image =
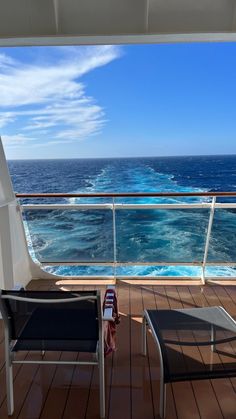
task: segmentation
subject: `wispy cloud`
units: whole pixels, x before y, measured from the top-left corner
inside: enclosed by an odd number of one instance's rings
[[[0,68],[8,67],[8,66],[13,64],[14,62],[14,60],[10,57],[5,54],[1,53],[0,54]]]
[[[0,113],[0,128],[4,128],[2,127],[6,126],[11,123],[14,122],[15,118],[14,113],[12,112],[3,112],[5,113]]]
[[[25,136],[22,134],[17,134],[13,135],[4,135],[4,143],[8,146],[14,146],[12,147],[22,146],[22,145],[30,142],[34,140],[33,138],[26,136]]]
[[[45,58],[40,62],[27,63],[16,60],[3,54],[0,55],[0,89],[1,93],[0,106],[0,128],[4,127],[3,138],[6,144],[14,146],[27,143],[40,143],[47,140],[52,143],[82,140],[91,135],[98,133],[106,122],[105,113],[101,105],[97,104],[95,99],[86,94],[86,88],[81,78],[85,74],[97,68],[108,64],[120,55],[119,47],[109,46],[100,46],[98,47],[73,47],[53,49],[54,53],[51,59]]]

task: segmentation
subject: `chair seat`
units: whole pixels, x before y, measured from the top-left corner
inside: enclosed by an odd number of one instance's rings
[[[4,321],[5,337],[5,359],[7,402],[8,415],[13,415],[14,407],[13,364],[18,363],[26,364],[31,363],[64,365],[62,364],[83,365],[96,365],[99,370],[100,418],[105,419],[105,390],[103,326],[100,291],[35,291],[23,290],[0,290],[0,310]],[[43,359],[15,359],[11,352],[17,352],[22,350],[33,351],[64,351],[96,353],[96,357],[92,361],[89,357],[84,360],[78,358],[72,362],[58,359],[48,361]]]
[[[61,306],[52,308],[42,306],[44,307],[37,307],[26,320],[24,314],[19,319],[20,324],[22,321],[23,327],[17,332],[17,340],[12,349],[13,351],[26,350],[44,350],[65,351],[96,352],[98,337],[96,323],[89,313],[89,310],[83,310],[83,317],[79,311],[75,309]]]

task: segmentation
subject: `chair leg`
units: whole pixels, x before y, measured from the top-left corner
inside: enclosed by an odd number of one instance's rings
[[[6,375],[6,381],[7,399],[7,403],[8,415],[10,416],[13,414],[14,410],[14,402],[13,383],[13,370],[11,357],[9,347],[6,343],[5,348],[5,357],[6,361],[5,365]]]
[[[104,363],[104,349],[102,348],[103,349],[99,351],[99,385],[100,403],[100,417],[101,419],[105,419],[105,382]]]
[[[147,353],[147,344],[146,329],[147,329],[146,320],[145,316],[143,317],[142,328],[142,353],[145,357]]]
[[[163,379],[161,377],[160,384],[160,405],[159,410],[160,418],[163,419],[165,418],[166,414],[166,384],[165,384]]]

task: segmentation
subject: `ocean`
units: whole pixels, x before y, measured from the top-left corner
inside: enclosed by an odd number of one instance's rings
[[[189,192],[212,191],[236,191],[236,156],[216,156],[129,158],[42,160],[20,160],[8,161],[14,189],[18,193],[62,192],[88,193],[95,192]],[[209,216],[209,209],[172,210],[155,209],[141,210],[116,210],[116,257],[118,262],[151,263],[152,265],[117,267],[116,275],[141,275],[194,276],[200,274],[200,268],[191,266],[155,266],[155,262],[199,262],[203,260],[205,242]],[[83,211],[67,210],[49,210],[25,211],[23,216],[30,253],[34,259],[45,262],[112,262],[114,257],[113,240],[113,222],[111,210],[100,209]],[[209,262],[236,262],[236,209],[216,209],[213,224],[208,256]],[[104,266],[46,266],[46,270],[61,275],[112,275],[115,268]],[[206,198],[118,198],[115,202],[132,203],[181,203],[206,201]],[[107,199],[72,199],[22,200],[22,203],[112,203]],[[235,276],[235,268],[215,266],[207,269],[207,275],[228,276]],[[221,198],[221,202],[236,202],[231,199]]]

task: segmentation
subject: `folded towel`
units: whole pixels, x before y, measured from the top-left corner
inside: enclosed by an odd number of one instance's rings
[[[104,352],[105,356],[106,356],[116,350],[116,325],[120,323],[120,319],[118,307],[118,303],[116,293],[114,289],[107,289],[104,298],[103,307],[103,311],[107,308],[112,308],[112,315],[113,319],[109,321],[106,321],[104,325]]]

